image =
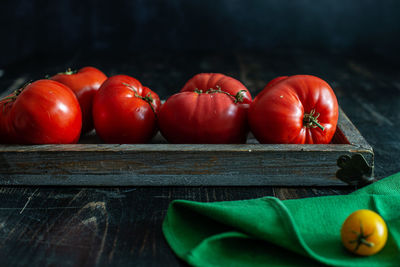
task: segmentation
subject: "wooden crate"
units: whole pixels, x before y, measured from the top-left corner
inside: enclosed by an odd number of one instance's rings
[[[11,145],[0,145],[0,185],[42,185],[83,186],[216,186],[252,186],[263,185],[286,186],[338,186],[350,184],[362,185],[373,181],[373,172],[374,156],[372,148],[361,135],[342,110],[340,110],[338,128],[331,144],[321,145],[260,144],[253,138],[249,138],[247,144],[229,145],[219,145],[167,144],[159,134],[151,144],[120,145],[116,144],[96,144],[97,139],[94,135],[83,138],[80,144],[66,145],[33,145],[29,146]]]

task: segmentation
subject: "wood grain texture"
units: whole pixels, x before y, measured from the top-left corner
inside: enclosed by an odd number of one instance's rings
[[[161,233],[161,224],[170,201],[174,199],[183,199],[199,201],[219,201],[255,198],[265,196],[275,196],[281,199],[290,199],[351,193],[355,187],[290,187],[254,186],[220,187],[216,186],[202,187],[96,187],[28,187],[2,186],[0,190],[0,249],[1,265],[10,266],[185,266],[169,249]],[[400,108],[400,63],[369,52],[367,57],[355,55],[326,54],[315,51],[284,51],[262,52],[221,54],[205,53],[179,55],[154,53],[135,55],[129,58],[103,55],[79,55],[69,58],[34,58],[15,64],[4,70],[4,74],[0,79],[0,88],[8,88],[18,79],[37,79],[63,70],[68,67],[78,67],[86,65],[95,65],[110,75],[120,73],[133,75],[158,92],[163,99],[181,88],[184,82],[197,72],[217,71],[240,78],[255,96],[274,76],[298,74],[312,74],[327,80],[332,86],[343,109],[374,150],[375,174],[380,179],[400,170],[398,159],[400,155]]]
[[[0,190],[0,200],[2,204],[0,211],[0,254],[3,264],[10,266],[101,266],[109,265],[118,266],[132,265],[137,266],[175,266],[184,264],[177,259],[170,250],[161,233],[161,224],[164,217],[169,203],[174,199],[184,199],[208,202],[212,201],[235,200],[266,196],[276,196],[282,199],[301,198],[314,195],[331,195],[347,191],[335,191],[335,189],[320,189],[315,192],[307,189],[285,188],[260,188],[256,190],[249,188],[216,187],[212,188],[202,187],[192,188],[182,187],[178,188],[164,187],[133,187],[128,188],[4,188]]]

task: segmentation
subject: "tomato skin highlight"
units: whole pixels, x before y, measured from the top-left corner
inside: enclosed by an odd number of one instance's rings
[[[344,247],[349,251],[357,255],[366,256],[373,255],[382,250],[385,245],[387,240],[388,232],[386,224],[380,215],[370,210],[362,209],[354,212],[346,219],[341,228],[341,237]]]
[[[161,108],[159,115],[159,125],[161,133],[169,142],[174,143],[211,144],[245,143],[249,129],[247,122],[247,111],[252,98],[245,86],[235,79],[222,74],[210,73],[202,73],[196,75],[187,82],[180,92],[168,98]]]
[[[251,130],[256,138],[261,143],[302,144],[326,144],[330,142],[336,130],[338,118],[338,105],[336,97],[330,86],[324,81],[317,77],[309,75],[297,75],[280,79],[266,86],[262,92],[256,97],[250,107],[248,117]],[[310,122],[316,120],[316,124]],[[317,127],[318,123],[321,127]]]
[[[130,143],[147,143],[157,133],[157,119],[156,115],[161,104],[158,95],[148,88],[143,86],[137,79],[126,75],[117,75],[111,77],[106,80],[95,95],[93,103],[93,116],[96,132],[103,141],[107,143],[117,143],[121,144]],[[152,100],[151,105],[143,99],[141,99],[150,96]]]
[[[102,84],[107,78],[105,74],[98,69],[93,67],[84,67],[76,72],[68,71],[64,73],[60,73],[53,76],[50,79],[57,81],[66,85],[75,93],[78,99],[81,108],[82,114],[82,134],[92,130],[93,129],[92,106],[93,99],[94,95]]]
[[[4,140],[7,143],[30,144],[66,144],[78,142],[82,125],[82,117],[79,103],[75,95],[67,86],[52,80],[38,80],[26,86],[21,93],[9,102],[3,107],[0,132],[1,130],[6,136]]]

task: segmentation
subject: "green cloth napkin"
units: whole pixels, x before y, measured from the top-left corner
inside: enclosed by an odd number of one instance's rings
[[[273,197],[267,197],[249,200],[205,203],[181,200],[176,200],[171,203],[163,224],[163,233],[168,243],[177,256],[194,266],[307,266],[315,266],[317,263],[338,266],[400,266],[400,253],[399,249],[400,239],[400,172],[348,195],[331,196],[282,201]],[[366,257],[355,256],[345,250],[341,243],[340,234],[340,229],[347,216],[359,209],[370,209],[379,213],[387,223],[389,231],[389,235],[387,243],[383,250],[374,256]]]

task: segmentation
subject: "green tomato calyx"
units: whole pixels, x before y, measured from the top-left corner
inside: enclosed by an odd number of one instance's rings
[[[368,247],[374,247],[375,245],[374,243],[367,241],[368,237],[370,237],[374,232],[371,233],[367,235],[364,234],[363,226],[360,220],[360,232],[354,231],[353,229],[352,233],[353,233],[357,236],[356,239],[349,241],[350,244],[356,243],[356,248],[355,246],[354,252],[356,252],[362,244]]]
[[[318,118],[320,115],[320,113],[315,113],[315,109],[313,109],[309,112],[311,113],[305,113],[303,119],[303,124],[308,128],[314,128],[319,127],[323,132],[325,128],[318,122]]]
[[[223,91],[219,85],[214,86],[218,89],[215,89],[211,88],[204,92],[204,93],[208,94],[213,93],[222,93],[227,95],[233,98],[234,98],[234,103],[242,103],[243,101],[243,96],[245,91],[246,93],[246,90],[241,90],[235,95],[233,95],[227,92]],[[203,92],[203,90],[199,90],[197,87],[194,91],[195,93],[202,94]]]
[[[150,106],[153,112],[155,113],[155,110],[153,106],[153,102],[154,100],[150,92],[144,97],[138,94],[136,88],[131,85],[126,83],[122,83],[123,85],[128,87],[128,88],[134,92],[134,96],[143,100],[147,102]]]

